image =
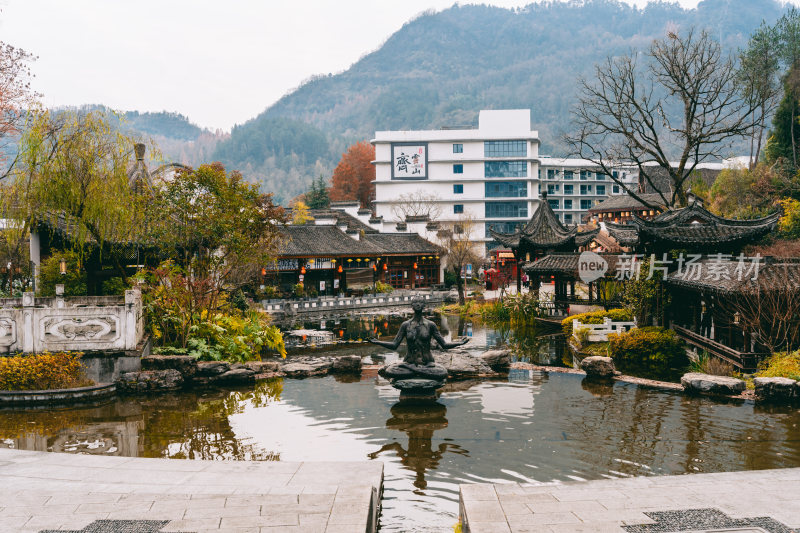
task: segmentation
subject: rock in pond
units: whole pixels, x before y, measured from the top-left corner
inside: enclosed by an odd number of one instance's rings
[[[754,380],[756,401],[769,402],[788,403],[792,401],[797,393],[797,386],[798,382],[789,378],[775,377],[756,377]]]
[[[166,369],[164,370],[154,370],[122,373],[116,383],[117,389],[122,392],[139,392],[176,390],[181,388],[184,382],[183,377],[179,371],[174,369]]]
[[[237,383],[251,383],[255,381],[255,371],[246,367],[240,365],[236,368],[232,368],[228,371],[213,378],[212,383],[224,383],[228,384]]]
[[[614,377],[616,370],[612,357],[598,356],[590,356],[583,359],[580,364],[581,369],[586,372],[588,378],[593,378],[608,379]]]
[[[360,356],[354,355],[347,356],[336,357],[333,362],[332,371],[334,373],[345,373],[360,374],[362,369],[362,360]]]
[[[141,358],[141,368],[146,371],[153,370],[160,370],[173,369],[178,371],[182,375],[184,379],[190,379],[197,373],[198,363],[194,357],[187,355],[150,355]]]
[[[208,362],[198,362],[197,375],[204,377],[213,377],[224,373],[230,370],[231,367],[229,363],[218,361],[212,361]]]
[[[326,375],[330,369],[332,365],[324,366],[326,365],[314,365],[303,363],[290,363],[282,366],[281,370],[287,377],[294,378],[303,378],[315,376]]]
[[[485,364],[495,371],[500,372],[504,372],[508,371],[511,362],[510,351],[507,347],[500,349],[490,350],[481,354],[480,357]]]
[[[447,369],[449,379],[455,380],[482,377],[494,377],[499,374],[493,370],[479,357],[471,354],[463,350],[450,350],[446,352],[438,352],[434,354],[435,362]]]
[[[736,378],[697,373],[688,373],[681,377],[681,383],[686,393],[699,393],[729,395],[737,395],[745,390],[745,381]]]

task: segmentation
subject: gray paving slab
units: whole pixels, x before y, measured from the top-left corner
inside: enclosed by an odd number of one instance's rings
[[[243,533],[256,532],[336,533],[341,531],[375,533],[383,481],[383,463],[378,461],[309,463],[299,462],[249,462],[201,461],[91,456],[0,449],[0,533],[82,532],[95,533],[140,532],[144,533],[215,532]]]
[[[478,533],[486,531],[554,533],[662,533],[677,532],[690,533],[719,532],[800,533],[800,468],[789,469],[672,476],[654,476],[581,482],[530,484],[509,483],[499,484],[461,484],[460,489],[460,517],[464,533]]]

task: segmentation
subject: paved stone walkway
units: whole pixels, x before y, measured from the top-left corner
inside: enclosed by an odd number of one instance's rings
[[[179,532],[284,533],[372,533],[376,528],[383,477],[383,465],[380,461],[320,463],[203,461],[131,458],[20,451],[0,449],[0,533],[56,531],[95,533],[127,532],[134,533]]]
[[[656,476],[555,484],[530,485],[526,484],[465,484],[460,486],[460,512],[464,533],[606,533],[707,532],[738,532],[781,533],[800,532],[800,468],[789,469],[672,476]]]

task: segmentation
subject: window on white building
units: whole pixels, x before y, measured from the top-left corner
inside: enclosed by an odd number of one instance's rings
[[[464,208],[463,204],[454,204],[453,209],[454,214],[463,214],[464,210]]]
[[[574,186],[571,184],[565,184],[564,187],[564,194],[574,194]]]
[[[596,189],[596,194],[601,195],[605,195],[606,193],[606,189],[605,185],[596,185],[595,191]]]
[[[453,173],[456,174],[463,174],[463,164],[453,164]]]
[[[463,184],[454,184],[453,187],[453,193],[456,194],[463,194]]]
[[[527,142],[523,140],[516,141],[485,141],[484,146],[484,157],[505,157],[509,156],[514,157],[523,157],[527,155]]]
[[[453,153],[463,153],[463,144],[461,143],[454,143],[453,146]]]
[[[588,200],[580,200],[580,206],[581,210],[587,210],[591,208],[592,206],[592,201],[587,199]]]

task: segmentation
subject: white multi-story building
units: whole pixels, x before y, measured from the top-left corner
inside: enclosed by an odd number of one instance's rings
[[[564,224],[577,224],[593,205],[611,195],[625,192],[605,175],[598,174],[596,166],[586,160],[540,157],[538,132],[531,129],[530,110],[481,110],[477,128],[450,128],[438,130],[400,131],[378,131],[372,141],[376,151],[375,216],[369,223],[384,232],[414,231],[433,241],[437,227],[429,221],[439,222],[438,227],[456,228],[467,218],[473,222],[471,237],[486,253],[495,245],[487,229],[510,232],[528,220],[541,201],[541,192],[546,190],[548,202]]]
[[[638,174],[627,168],[613,169],[613,179],[603,173],[599,167],[590,161],[582,159],[567,159],[542,156],[540,160],[540,192],[547,191],[547,200],[561,222],[568,225],[581,223],[594,205],[612,196],[626,194],[626,190],[616,180],[623,182],[628,189],[636,190],[638,186]]]
[[[484,246],[489,240],[487,228],[490,224],[501,231],[512,231],[519,224],[528,220],[539,201],[538,186],[538,133],[530,129],[530,110],[485,110],[480,112],[478,128],[411,131],[378,131],[372,141],[376,149],[375,213],[382,221],[385,231],[393,231],[399,222],[403,224],[403,208],[421,197],[434,206],[436,222],[448,227],[456,227],[466,218],[473,220],[472,239]]]

